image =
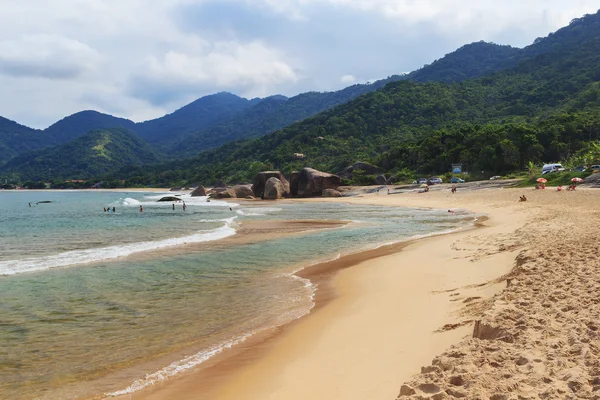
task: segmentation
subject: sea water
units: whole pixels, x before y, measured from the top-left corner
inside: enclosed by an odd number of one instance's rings
[[[418,236],[445,232],[472,222],[474,216],[466,212],[351,205],[336,203],[272,203],[262,202],[239,204],[181,195],[181,202],[156,202],[163,197],[174,193],[62,192],[0,192],[0,398],[15,399],[81,398],[103,393],[115,395],[132,392],[194,367],[262,330],[289,322],[308,313],[313,305],[314,285],[292,274],[298,269],[346,254]],[[309,220],[347,220],[341,227],[219,246],[220,240],[234,236],[241,223],[254,220]],[[180,355],[166,363],[169,354]]]

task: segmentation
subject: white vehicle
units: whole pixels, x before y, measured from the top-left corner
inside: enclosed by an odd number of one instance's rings
[[[542,175],[553,172],[565,171],[565,169],[561,164],[555,163],[553,164],[545,164],[542,169]]]

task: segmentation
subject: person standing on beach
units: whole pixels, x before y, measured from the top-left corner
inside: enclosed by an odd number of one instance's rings
[[[143,212],[143,207],[144,206],[140,205],[140,212]]]
[[[185,211],[187,206],[186,205],[184,200],[183,202],[183,210]]]
[[[175,209],[175,205],[173,202],[172,207],[173,212]]]
[[[116,209],[113,205],[112,212],[115,213],[116,211]]]
[[[30,208],[31,207],[32,207],[30,202],[28,203]]]

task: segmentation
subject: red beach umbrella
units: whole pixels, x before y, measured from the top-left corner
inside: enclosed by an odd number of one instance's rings
[[[572,178],[572,182],[578,183],[583,182],[583,179],[579,177],[574,177],[576,178]]]
[[[539,178],[538,177],[537,182],[542,183],[547,183],[547,179],[543,178]]]

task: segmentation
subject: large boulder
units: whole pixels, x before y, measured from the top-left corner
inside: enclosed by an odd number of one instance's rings
[[[375,179],[375,184],[382,185],[386,185],[388,181],[388,180],[385,175],[381,174],[382,175],[378,175]]]
[[[342,193],[337,190],[333,189],[324,189],[322,193],[322,197],[342,197]]]
[[[263,196],[264,200],[274,200],[281,199],[284,195],[286,189],[283,183],[276,177],[273,177],[268,179],[265,185]]]
[[[283,196],[287,197],[290,193],[290,186],[287,180],[280,171],[265,171],[257,174],[253,180],[252,189],[255,197],[262,198],[264,195],[266,182],[271,178],[277,178],[282,184],[284,188],[284,192]]]
[[[234,191],[237,198],[245,198],[249,196],[253,196],[254,195],[250,185],[235,185],[232,190]]]
[[[297,190],[295,187],[294,189],[300,197],[305,197],[322,196],[323,190],[328,189],[337,189],[340,184],[340,177],[336,175],[320,171],[310,168],[303,168],[299,175],[297,183]]]
[[[362,162],[357,162],[347,167],[343,170],[338,173],[340,177],[348,179],[353,179],[353,170],[359,170],[363,171],[368,175],[374,175],[379,174],[383,172],[380,168],[374,165],[368,163]]]
[[[230,188],[222,190],[210,192],[209,196],[210,198],[219,199],[224,199],[235,198],[237,197],[235,191],[231,188]]]
[[[206,196],[206,189],[201,185],[200,185],[191,193],[191,197],[197,197]]]
[[[296,196],[299,194],[297,193],[298,187],[298,181],[300,174],[301,173],[297,171],[293,171],[290,175],[290,192],[291,196]]]
[[[600,171],[599,173],[595,173],[591,175],[584,179],[584,181],[581,185],[594,188],[600,188]]]

